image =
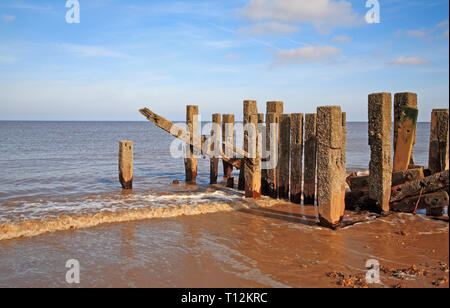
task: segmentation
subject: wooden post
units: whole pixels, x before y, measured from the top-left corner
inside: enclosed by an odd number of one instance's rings
[[[280,133],[279,141],[279,145],[278,150],[279,158],[277,166],[277,172],[278,176],[277,185],[278,198],[283,199],[289,200],[289,195],[290,187],[289,183],[290,179],[290,147],[291,139],[290,141],[291,133],[290,134],[291,126],[291,114],[281,114],[279,120],[279,135]]]
[[[245,100],[243,103],[243,123],[244,127],[248,122],[250,114],[251,115],[256,115],[258,114],[257,109],[257,102],[253,100]],[[242,168],[241,167],[239,176],[238,189],[241,190],[245,190],[245,174],[244,169],[246,168]],[[248,136],[244,129],[244,151],[248,152]],[[244,159],[242,159],[242,161],[241,165],[244,166]]]
[[[283,102],[279,101],[270,101],[266,103],[266,113],[275,113],[280,115],[283,114]]]
[[[290,179],[290,200],[292,203],[301,204],[303,173],[303,113],[295,113],[291,115],[291,154]]]
[[[441,172],[449,169],[449,109],[435,109],[432,111],[431,122],[430,140],[429,153],[429,168],[433,174],[434,173]]]
[[[198,131],[199,125],[198,120],[199,110],[197,106],[188,105],[186,115],[186,123],[188,127],[191,141],[191,145],[187,145],[188,152],[185,158],[185,162],[186,182],[191,183],[196,183],[197,172],[197,168],[198,162],[194,145],[197,143],[195,139],[199,139],[198,135]]]
[[[266,150],[269,156],[265,159],[266,165],[262,170],[262,194],[274,198],[278,198],[277,190],[278,176],[277,169],[278,171],[279,155],[278,151],[279,137],[279,114],[275,113],[266,113]]]
[[[250,198],[257,199],[261,197],[261,171],[260,167],[261,159],[259,154],[258,145],[260,141],[258,129],[258,114],[252,114],[248,116],[247,123],[246,131],[247,135],[247,145],[248,151],[252,158],[245,158],[244,170],[245,176],[245,197]]]
[[[234,131],[235,119],[233,114],[224,114],[222,121],[222,140],[230,144],[234,144]],[[233,169],[232,165],[225,161],[223,161],[223,166],[224,180],[227,184],[227,187],[230,187],[230,184],[233,183],[232,188],[234,187],[234,182],[228,180],[231,178]],[[233,153],[227,149],[226,149],[224,145],[223,151],[226,157],[232,157]]]
[[[403,107],[398,111],[400,112],[399,117],[395,124],[396,141],[394,146],[395,150],[394,155],[393,172],[404,171],[408,170],[408,166],[410,165],[412,152],[416,134],[416,126],[418,114],[418,110],[414,108],[408,107]]]
[[[120,141],[119,146],[119,179],[123,189],[132,189],[133,175],[133,141]]]
[[[369,143],[371,150],[371,158],[369,167],[370,171],[369,184],[369,198],[376,201],[382,212],[389,212],[389,203],[391,191],[392,171],[392,147],[391,143],[392,123],[391,110],[392,106],[391,93],[378,93],[369,95],[369,103],[368,107],[369,121]]]
[[[417,101],[418,101],[416,93],[404,92],[406,93],[396,93],[394,96],[394,144],[393,142],[394,148],[394,154],[398,151],[396,149],[399,125],[401,121],[404,106],[407,107],[417,109],[418,107]],[[409,164],[414,165],[413,150],[411,150],[410,160]],[[415,143],[415,131],[414,134],[413,147]]]
[[[316,128],[316,114],[306,114],[305,117],[305,154],[304,181],[304,204],[315,204],[316,186],[317,147]]]
[[[211,131],[211,142],[212,140],[211,150],[214,156],[210,158],[210,184],[217,184],[218,173],[219,169],[219,157],[215,147],[220,145],[221,143],[220,135],[221,125],[221,114],[213,114],[212,117],[212,123],[213,127]]]
[[[345,208],[345,165],[343,161],[343,144],[345,140],[342,127],[343,119],[340,106],[326,106],[317,108],[317,124],[318,168],[317,172],[318,176],[318,195],[319,217],[321,225],[326,227],[335,228],[339,227]]]

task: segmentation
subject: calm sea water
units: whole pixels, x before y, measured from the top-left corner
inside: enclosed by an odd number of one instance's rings
[[[184,160],[172,158],[169,149],[173,138],[149,122],[0,122],[0,211],[0,223],[6,223],[55,218],[66,215],[79,215],[109,211],[134,210],[152,207],[207,204],[218,202],[232,202],[241,196],[215,190],[208,190],[209,174],[209,160],[199,159],[198,186],[170,185],[174,179],[184,180]],[[367,123],[348,123],[347,169],[367,169],[369,161],[369,151],[367,131]],[[118,179],[118,144],[120,140],[132,140],[134,144],[134,191],[130,194],[123,194]],[[429,123],[419,123],[415,151],[416,164],[427,165],[428,155]]]

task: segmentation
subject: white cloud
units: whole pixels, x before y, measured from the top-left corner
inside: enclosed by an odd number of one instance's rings
[[[267,35],[290,34],[299,31],[299,27],[291,25],[272,21],[273,22],[258,23],[254,25],[247,27],[242,28],[238,31],[241,33],[253,35]]]
[[[333,39],[333,41],[339,43],[343,44],[347,44],[351,42],[352,39],[350,37],[343,35],[338,35],[340,36],[335,36]]]
[[[437,23],[437,27],[446,27],[444,26],[448,27],[449,25],[449,20],[444,20],[446,21],[443,21],[438,24]]]
[[[408,36],[412,37],[423,38],[428,38],[428,33],[426,31],[422,30],[410,30],[406,32]]]
[[[343,0],[336,1],[332,0],[251,0],[245,8],[241,10],[241,14],[251,20],[256,21],[269,20],[282,22],[301,23],[312,23],[315,27],[321,31],[327,31],[335,27],[347,27],[362,24],[363,18],[354,11],[350,2]]]
[[[15,20],[16,18],[16,16],[12,15],[4,14],[0,17],[2,21],[7,22],[11,22]]]
[[[332,46],[307,46],[296,49],[286,50],[281,50],[276,53],[275,58],[274,65],[288,64],[297,63],[305,63],[324,62],[333,60],[336,57],[342,54],[342,50]]]
[[[72,53],[78,56],[83,58],[94,57],[98,57],[119,58],[127,58],[128,56],[122,53],[114,51],[109,50],[103,47],[96,46],[80,45],[65,43],[60,45],[66,52]]]
[[[429,60],[418,57],[410,57],[408,58],[403,56],[399,56],[398,58],[388,63],[390,65],[412,66],[424,65],[432,63]]]

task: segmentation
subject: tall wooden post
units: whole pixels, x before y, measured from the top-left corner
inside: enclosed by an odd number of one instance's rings
[[[250,114],[251,115],[256,115],[258,114],[257,107],[257,102],[253,100],[245,100],[243,103],[243,123],[244,127],[248,122]],[[246,168],[242,168],[241,167],[239,176],[238,189],[241,190],[245,190],[245,174],[244,169]],[[248,152],[248,135],[244,129],[244,151]],[[245,162],[243,158],[242,161],[241,166],[244,166]]]
[[[282,114],[279,121],[280,125],[280,134],[278,151],[279,155],[279,159],[277,168],[278,178],[277,184],[278,198],[283,199],[289,200],[289,195],[290,187],[289,183],[290,179],[290,147],[291,139],[290,141],[291,133],[290,135],[291,125],[291,114]]]
[[[306,114],[305,117],[305,154],[304,181],[304,204],[315,204],[316,188],[316,177],[317,155],[317,149],[316,126],[316,114]]]
[[[258,127],[258,114],[252,114],[248,116],[247,123],[247,144],[248,152],[252,157],[244,159],[245,189],[245,197],[250,198],[257,199],[261,197],[261,168],[260,170],[261,158],[259,152],[259,143],[260,141]]]
[[[188,105],[186,115],[186,123],[188,127],[191,141],[191,144],[200,144],[199,140],[198,131],[199,126],[198,119],[199,111],[198,106]],[[197,167],[198,163],[196,150],[193,145],[187,145],[188,151],[185,158],[185,164],[186,182],[191,183],[196,183],[197,171]]]
[[[274,198],[278,198],[277,190],[278,176],[277,169],[278,171],[279,155],[278,151],[279,139],[279,114],[275,113],[266,113],[266,141],[265,145],[266,149],[267,157],[265,160],[265,168],[261,169],[262,175],[262,194]]]
[[[219,155],[218,155],[216,147],[220,146],[221,142],[220,134],[221,126],[221,114],[213,114],[212,117],[212,123],[213,127],[211,131],[211,139],[212,143],[211,150],[214,156],[210,158],[210,184],[217,184],[217,181],[219,169]]]
[[[402,119],[403,109],[406,107],[417,109],[418,107],[418,101],[416,93],[405,92],[403,93],[396,93],[394,96],[394,144],[393,142],[394,150],[394,156],[397,151],[397,139],[400,126],[398,124],[402,122],[401,117]],[[413,150],[412,148],[410,158],[408,164],[414,165]],[[413,147],[416,141],[415,138],[415,130],[414,133]],[[394,159],[394,166],[396,165]],[[400,150],[403,151],[405,150]]]
[[[234,132],[235,118],[233,114],[224,114],[222,121],[222,140],[234,146]],[[227,162],[223,161],[223,166],[224,180],[227,184],[227,188],[228,187],[234,188],[230,184],[234,182],[230,180],[233,170],[233,166]],[[228,149],[224,145],[223,150],[226,157],[233,157],[234,153],[233,153]]]
[[[300,204],[302,195],[303,169],[303,113],[295,113],[291,115],[291,154],[290,179],[290,202]]]
[[[339,227],[345,208],[345,171],[346,167],[344,162],[343,151],[345,139],[343,132],[343,115],[339,106],[326,106],[317,108],[317,127],[318,167],[317,171],[318,177],[318,195],[319,217],[321,225],[326,227],[335,228]]]
[[[119,179],[123,189],[132,189],[133,183],[133,141],[120,141],[119,146],[119,159],[118,163],[119,167]]]
[[[369,143],[371,150],[371,158],[369,167],[370,171],[369,184],[369,198],[376,201],[382,212],[388,212],[390,208],[389,204],[390,200],[392,179],[392,146],[391,142],[392,124],[391,107],[392,109],[392,99],[390,93],[378,93],[369,95],[369,104],[368,108],[369,120]]]
[[[449,169],[449,109],[435,109],[432,111],[431,120],[430,142],[429,151],[429,169],[434,173],[442,172]]]

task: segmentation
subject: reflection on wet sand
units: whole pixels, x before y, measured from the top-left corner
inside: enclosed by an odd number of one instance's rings
[[[365,264],[368,259],[377,259],[383,268],[396,269],[410,268],[413,264],[427,275],[391,275],[390,271],[381,272],[381,284],[370,285],[374,287],[389,287],[401,285],[407,287],[431,287],[437,279],[443,278],[444,286],[448,287],[448,262],[449,240],[448,223],[408,214],[395,214],[360,223],[335,232],[318,226],[316,207],[280,203],[270,208],[246,209],[202,215],[146,220],[103,225],[88,229],[51,233],[32,238],[0,241],[0,286],[67,286],[64,281],[65,270],[64,265],[69,258],[78,258],[82,267],[80,287],[118,287],[122,286],[145,287],[338,287],[338,283],[326,274],[332,272],[340,272],[346,275],[364,275],[366,271]]]

